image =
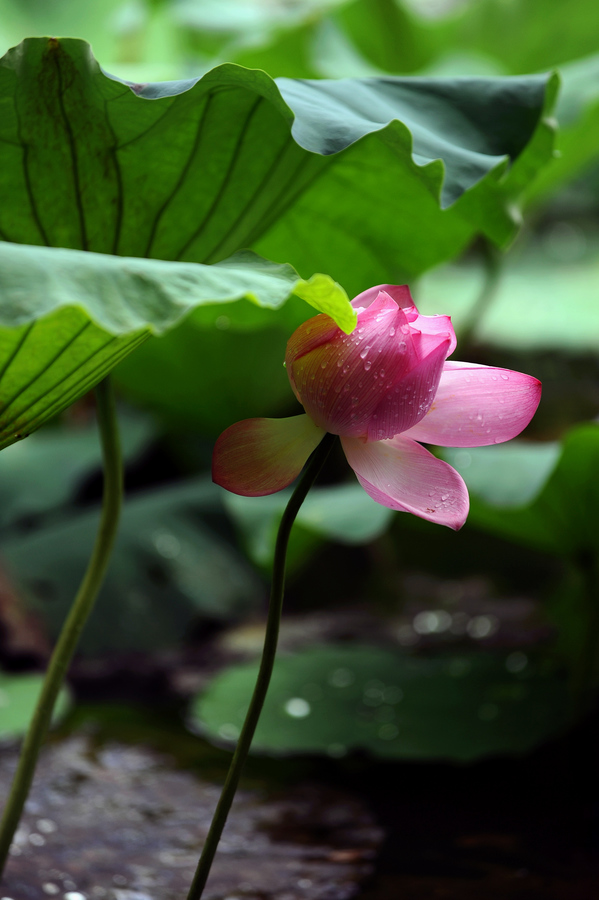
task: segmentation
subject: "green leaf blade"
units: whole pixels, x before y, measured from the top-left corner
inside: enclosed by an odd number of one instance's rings
[[[202,305],[227,303],[244,298],[268,309],[277,309],[296,291],[315,308],[335,317],[346,330],[352,331],[356,316],[343,289],[324,274],[305,283],[291,266],[270,263],[247,251],[213,266],[127,258],[74,250],[0,243],[0,291],[4,300],[0,314],[0,449],[25,436],[98,382],[131,351],[153,335],[160,335],[177,324],[183,317]]]

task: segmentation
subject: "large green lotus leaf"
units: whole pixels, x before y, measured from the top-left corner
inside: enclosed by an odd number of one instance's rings
[[[102,72],[84,41],[31,38],[4,56],[0,70],[1,135],[0,178],[0,234],[5,240],[182,261],[215,262],[248,245],[269,257],[288,260],[302,272],[327,271],[352,292],[384,279],[405,279],[456,253],[480,230],[502,245],[514,235],[513,192],[502,185],[508,163],[520,155],[539,127],[545,133],[545,113],[556,89],[546,75],[509,79],[349,79],[341,81],[274,81],[263,72],[224,64],[197,80],[128,86]],[[536,167],[547,159],[537,154]]]
[[[277,308],[294,292],[319,310],[331,314],[347,331],[352,329],[356,317],[343,290],[327,276],[315,276],[305,283],[290,266],[271,263],[246,250],[213,266],[121,257],[105,254],[0,242],[0,448],[24,437],[87,390],[111,370],[127,354],[153,334],[162,334],[199,305],[228,303],[243,297],[269,309]]]
[[[293,655],[279,656],[252,746],[253,752],[266,754],[317,753],[338,756],[352,750],[365,750],[382,757],[409,759],[454,759],[467,762],[488,755],[524,753],[565,728],[571,720],[569,696],[565,680],[542,661],[534,662],[520,652],[473,653],[469,652],[417,657],[377,646],[338,646],[315,646]],[[192,704],[193,723],[207,737],[223,744],[237,738],[257,674],[257,663],[245,663],[225,669]]]
[[[261,328],[244,329],[235,327],[236,312],[230,312],[230,307],[220,310],[213,327],[207,327],[202,320],[204,312],[213,314],[212,308],[206,307],[193,314],[180,326],[159,340],[149,341],[115,369],[115,381],[128,398],[156,412],[169,427],[190,429],[215,439],[221,431],[235,421],[256,416],[279,416],[301,411],[293,396],[283,364],[286,342],[298,323],[287,326],[288,317],[286,308],[273,315],[261,309],[264,317]]]
[[[533,477],[533,492],[538,491],[532,500],[519,506],[504,503],[497,506],[497,496],[490,502],[489,489],[481,490],[481,466],[474,466],[474,480],[469,481],[469,465],[464,466],[458,451],[444,451],[443,455],[458,467],[471,491],[470,523],[508,539],[571,559],[579,559],[582,555],[595,554],[599,549],[599,482],[596,475],[599,470],[599,425],[591,423],[573,428],[563,440],[560,455],[555,465],[551,465],[555,447],[543,453],[533,444],[528,452],[532,458],[525,463],[526,450],[522,446],[518,452],[523,458],[513,460],[521,475],[513,474],[512,478],[526,480],[526,471],[536,462],[549,476],[538,492],[539,471]],[[477,451],[466,451],[471,455]]]

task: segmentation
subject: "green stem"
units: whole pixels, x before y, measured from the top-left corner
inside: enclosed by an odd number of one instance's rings
[[[186,900],[200,900],[208,878],[212,864],[237,788],[266,696],[274,664],[283,602],[286,555],[290,532],[299,509],[321,470],[334,444],[335,436],[327,433],[311,456],[287,505],[279,527],[274,556],[270,599],[263,652],[254,692],[213,818],[188,895]]]
[[[114,397],[110,381],[107,377],[96,387],[97,413],[102,445],[104,466],[104,488],[101,520],[90,562],[72,607],[63,627],[51,657],[40,696],[23,745],[18,765],[0,825],[0,877],[4,868],[12,840],[17,827],[31,786],[40,749],[50,725],[53,709],[83,628],[92,609],[106,571],[117,530],[122,498],[122,465]]]

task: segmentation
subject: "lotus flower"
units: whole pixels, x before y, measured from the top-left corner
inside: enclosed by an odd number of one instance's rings
[[[515,437],[529,423],[540,401],[541,385],[535,377],[505,369],[447,360],[457,344],[449,316],[420,316],[406,286],[381,285],[363,292],[351,302],[357,313],[357,328],[348,336],[328,316],[320,314],[301,325],[288,342],[285,365],[294,392],[306,414],[284,419],[254,418],[232,425],[218,439],[213,454],[213,480],[231,492],[251,497],[272,494],[291,484],[327,431],[338,435],[348,461],[366,492],[377,502],[392,509],[411,513],[458,530],[465,522],[469,507],[468,492],[462,478],[452,467],[429,452],[419,442],[441,446],[470,447],[503,442]]]

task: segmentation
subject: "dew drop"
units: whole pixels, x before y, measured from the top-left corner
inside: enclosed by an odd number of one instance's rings
[[[368,354],[368,352],[369,348],[367,346],[365,349],[360,352],[360,357],[361,359],[365,359]]]
[[[509,375],[505,373],[502,373],[501,376],[502,379],[506,381],[510,380],[509,379]]]
[[[364,364],[364,369],[365,371],[369,371],[372,365],[371,361],[366,360]]]
[[[304,718],[310,714],[311,710],[311,705],[305,699],[298,697],[288,699],[284,706],[285,713],[294,718]]]

